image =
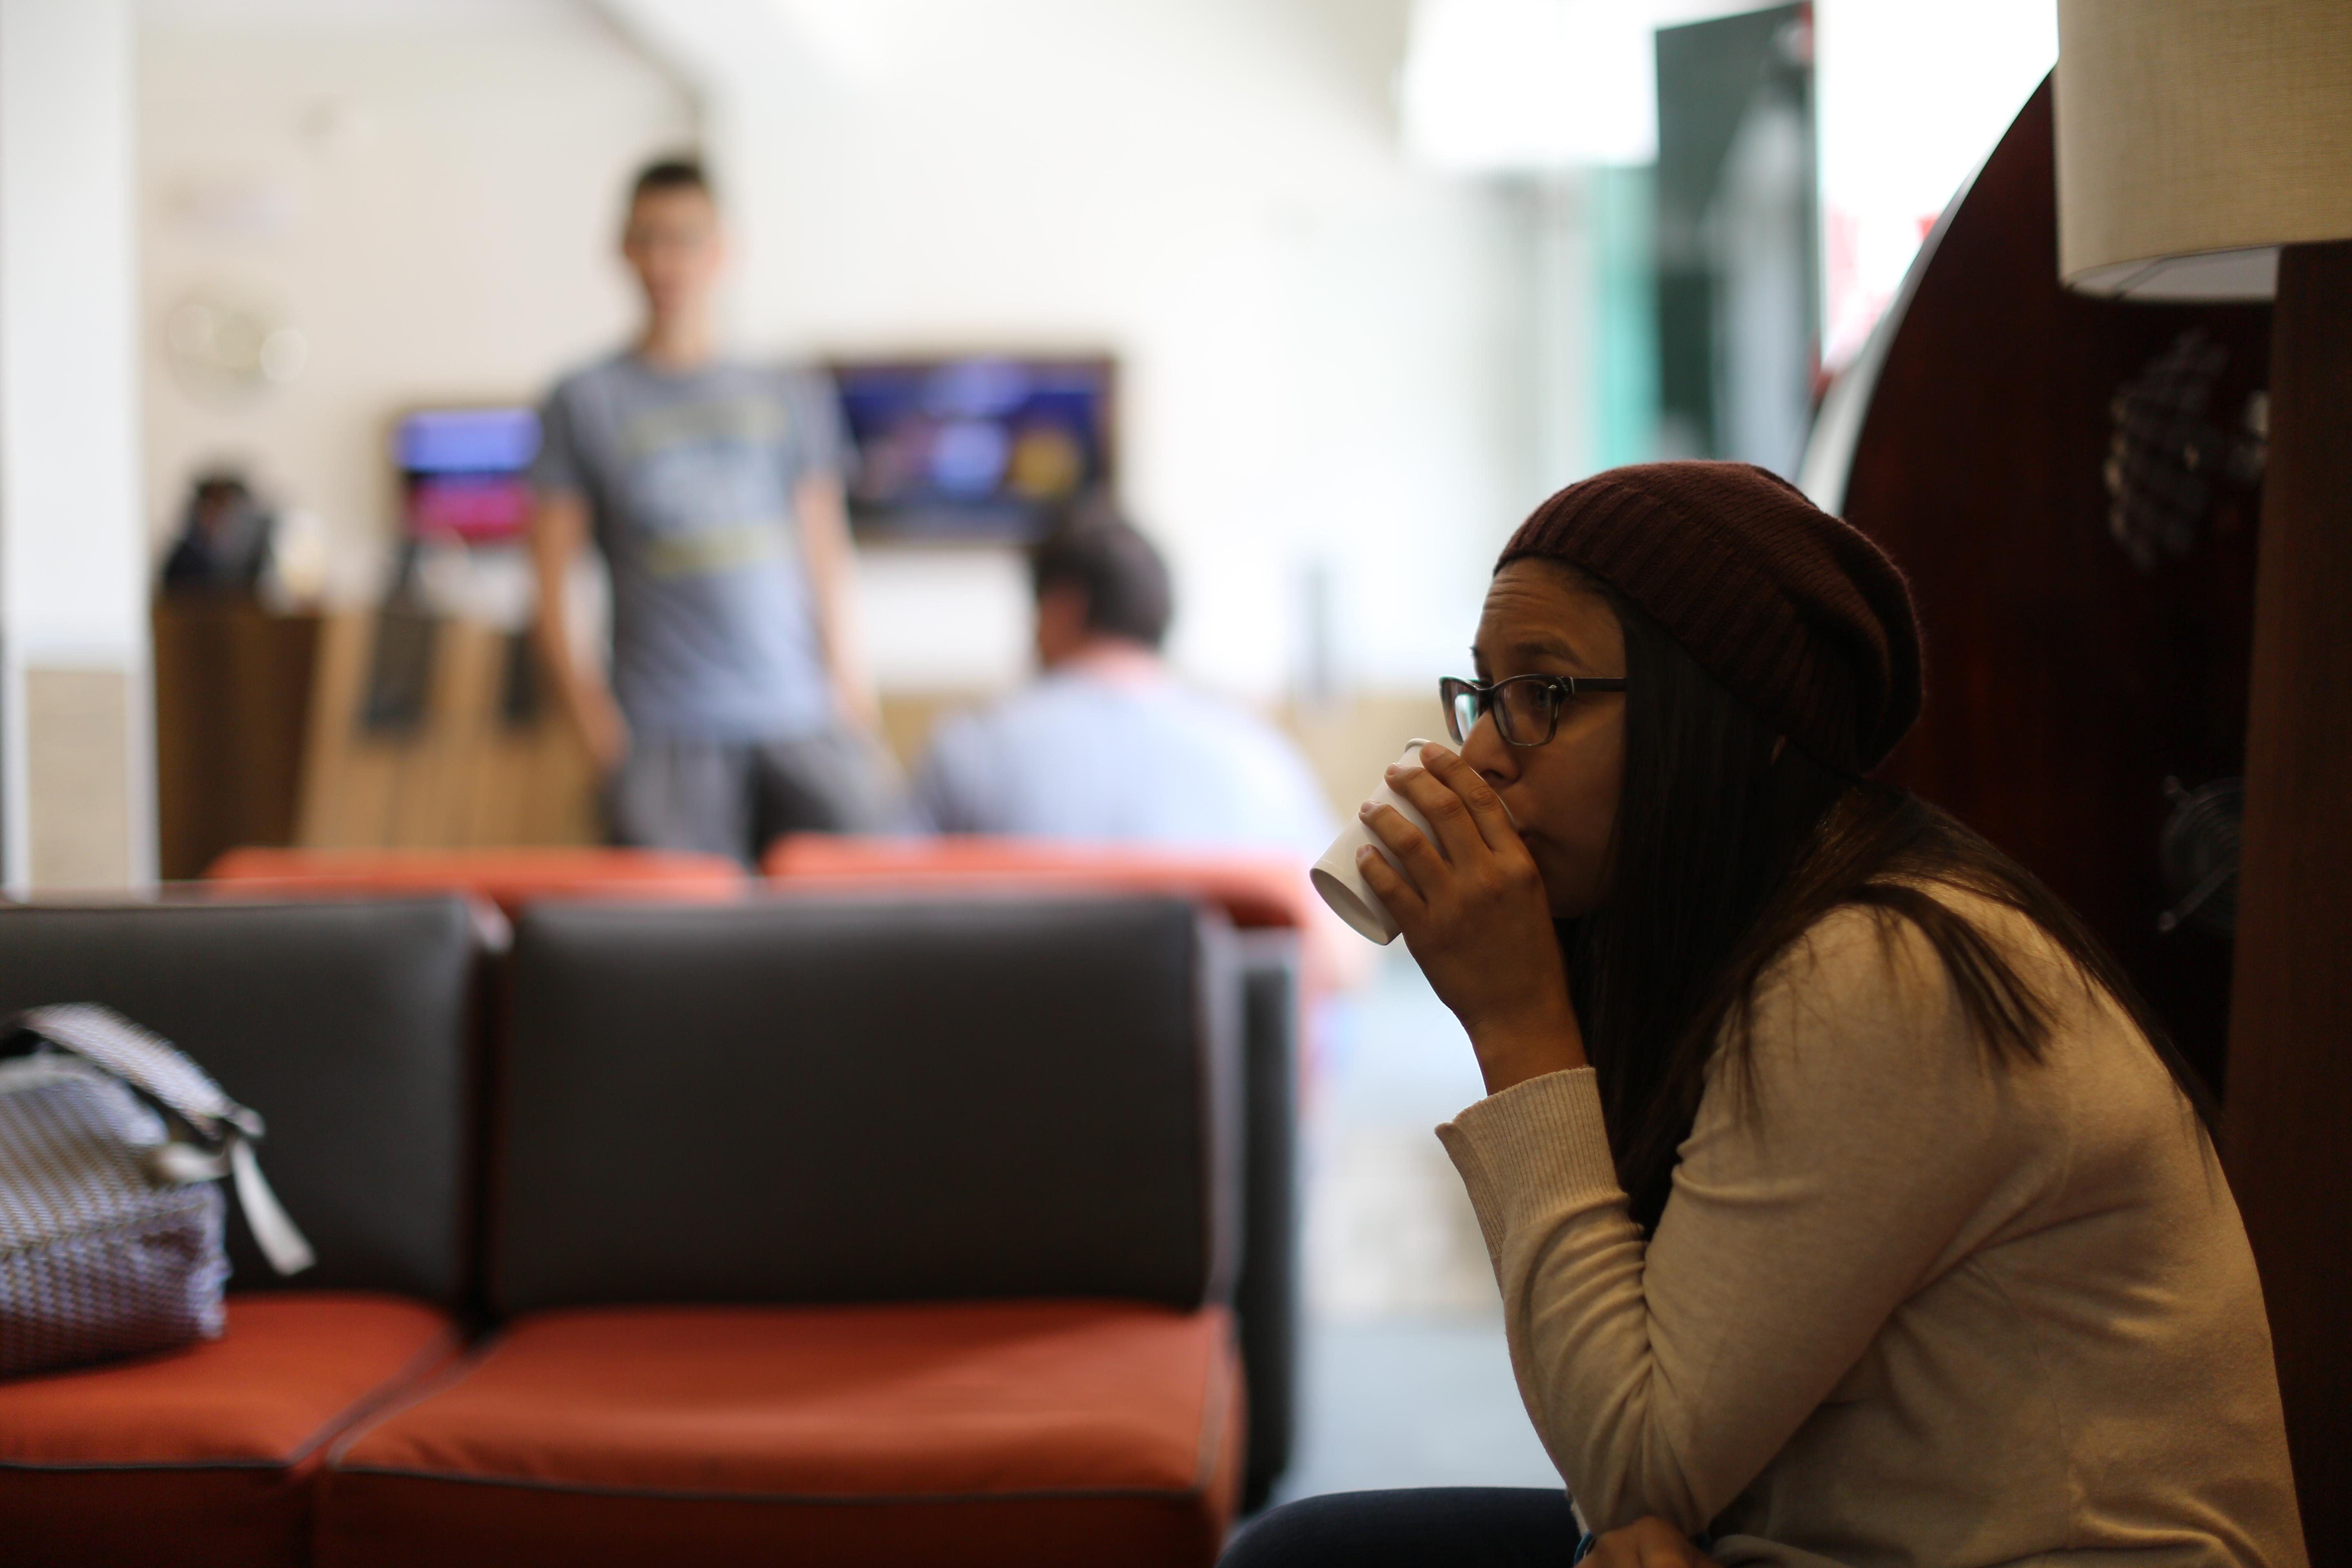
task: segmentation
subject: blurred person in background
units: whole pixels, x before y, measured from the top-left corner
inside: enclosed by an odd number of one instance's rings
[[[192,484],[179,534],[161,573],[163,588],[169,594],[249,594],[255,591],[268,565],[274,521],[240,474],[226,469],[202,473]]]
[[[814,373],[733,361],[719,352],[710,317],[727,247],[712,190],[698,163],[675,159],[648,166],[633,185],[621,249],[644,297],[645,326],[629,348],[561,380],[545,402],[530,541],[539,589],[538,644],[564,703],[605,776],[610,837],[619,845],[721,853],[752,862],[766,841],[787,831],[872,831],[899,814],[896,775],[874,737],[875,700],[852,650],[848,542],[841,479],[843,437],[831,386]],[[612,582],[611,675],[581,654],[567,613],[566,586],[582,549],[600,550]]]
[[[1037,547],[1032,557],[1038,679],[988,709],[947,719],[937,728],[914,790],[917,825],[931,831],[1279,852],[1310,863],[1335,833],[1335,822],[1304,759],[1275,728],[1240,709],[1190,689],[1172,677],[1160,653],[1173,611],[1169,573],[1159,552],[1140,532],[1097,504],[1089,504]]]

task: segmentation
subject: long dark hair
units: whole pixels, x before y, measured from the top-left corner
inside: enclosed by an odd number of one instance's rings
[[[1636,1221],[1654,1228],[1669,1194],[1677,1150],[1692,1127],[1709,1060],[1720,1049],[1745,1064],[1754,990],[1765,969],[1825,914],[1848,904],[1877,911],[1884,934],[1908,921],[1934,948],[1983,1047],[1998,1065],[2040,1060],[2051,1038],[2053,1005],[1975,925],[1920,886],[1939,883],[2011,908],[2041,926],[2088,982],[2112,994],[2137,1024],[2210,1128],[2212,1102],[2137,990],[2082,921],[2032,875],[1976,833],[1907,792],[1833,768],[1785,742],[1639,609],[1600,584],[1622,623],[1626,653],[1625,761],[1607,903],[1581,919],[1559,922],[1560,940],[1590,1057],[1596,1068],[1615,1161]]]

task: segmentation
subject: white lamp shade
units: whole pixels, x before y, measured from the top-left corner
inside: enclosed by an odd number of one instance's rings
[[[2057,0],[2060,51],[2054,78],[2060,274],[2069,287],[2086,293],[2148,299],[2268,299],[2275,292],[2276,247],[2352,238],[2352,0]]]

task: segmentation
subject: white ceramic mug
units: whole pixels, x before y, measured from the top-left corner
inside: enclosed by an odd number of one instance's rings
[[[1357,859],[1359,850],[1369,845],[1402,875],[1402,868],[1395,854],[1373,836],[1360,817],[1350,822],[1312,868],[1309,876],[1319,895],[1348,925],[1368,939],[1382,945],[1392,942],[1400,929],[1381,901],[1363,879]],[[1366,804],[1392,805],[1423,836],[1435,842],[1435,836],[1423,814],[1390,788],[1383,776],[1370,795]],[[1416,738],[1392,765],[1420,767],[1422,748],[1433,742]],[[1450,740],[1434,742],[1451,752],[1459,750]]]

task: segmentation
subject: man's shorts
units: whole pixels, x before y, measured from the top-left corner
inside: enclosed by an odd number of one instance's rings
[[[899,826],[903,810],[900,777],[894,763],[876,742],[854,730],[838,728],[778,740],[745,742],[660,739],[638,740],[606,786],[607,823],[611,841],[621,846],[723,854],[754,866],[766,845],[784,834],[806,831],[846,833],[882,832]]]

